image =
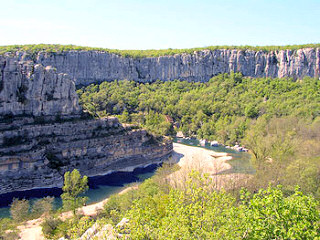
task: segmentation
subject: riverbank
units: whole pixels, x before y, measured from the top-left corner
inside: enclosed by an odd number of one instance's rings
[[[229,153],[221,152],[217,152],[199,147],[189,146],[177,143],[173,143],[173,152],[171,160],[170,158],[171,163],[176,163],[181,168],[170,175],[170,179],[174,179],[174,183],[182,182],[190,171],[193,169],[199,171],[208,173],[214,180],[218,187],[224,186],[228,182],[226,181],[232,179],[236,176],[233,174],[226,174],[228,175],[220,174],[232,168],[232,166],[228,163],[232,158]],[[38,219],[30,220],[25,225],[19,226],[20,234],[20,238],[26,240],[44,240],[40,224],[44,220],[40,218]],[[79,210],[83,215],[92,216],[96,215],[100,209],[103,209],[104,204],[108,201],[108,197],[106,199],[90,205],[80,208]],[[61,219],[66,219],[72,217],[72,212],[65,212],[60,215]],[[129,191],[133,188],[137,188],[139,184],[125,189],[117,194],[122,194]]]
[[[35,219],[27,221],[25,225],[18,226],[19,231],[20,231],[19,235],[20,239],[25,240],[43,240],[45,239],[42,233],[42,229],[41,224],[43,222],[44,218],[37,218],[39,219]],[[78,212],[86,216],[94,216],[100,211],[104,208],[103,207],[108,200],[110,198],[107,198],[99,202],[85,206],[82,207],[78,209]],[[59,217],[63,220],[65,220],[72,217],[73,215],[74,214],[70,211],[66,212],[61,213]],[[137,188],[139,184],[134,185],[127,188],[118,193],[120,195]]]
[[[173,186],[178,186],[184,182],[192,170],[198,171],[202,173],[207,173],[212,179],[216,189],[226,188],[233,188],[239,184],[243,181],[249,178],[250,175],[245,173],[239,173],[231,171],[233,167],[230,162],[233,158],[230,153],[222,152],[216,152],[212,150],[207,149],[193,146],[189,146],[182,144],[178,143],[174,143],[174,152],[171,160],[179,165],[180,169],[170,175],[170,181]]]
[[[232,159],[231,155],[225,152],[217,152],[203,148],[191,146],[186,145],[178,143],[173,143],[174,153],[173,151],[172,161],[177,162],[180,168],[177,172],[185,170],[194,169],[194,170],[203,171],[211,175],[216,174],[220,171],[224,171],[230,169],[231,165],[226,162]]]

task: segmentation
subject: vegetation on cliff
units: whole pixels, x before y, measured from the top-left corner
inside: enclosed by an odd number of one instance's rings
[[[0,46],[0,54],[3,54],[7,52],[11,52],[24,51],[31,53],[35,53],[41,51],[51,52],[72,51],[83,51],[81,50],[90,51],[100,51],[112,53],[126,57],[142,58],[145,57],[154,57],[170,55],[186,53],[192,53],[195,51],[207,50],[230,49],[243,50],[266,51],[291,50],[297,50],[303,48],[319,48],[320,44],[308,44],[296,45],[274,46],[246,46],[248,45],[240,46],[212,46],[195,48],[183,49],[163,49],[157,50],[153,49],[145,50],[122,50],[114,49],[100,48],[81,46],[70,45],[48,44],[32,44],[28,45],[14,45]]]

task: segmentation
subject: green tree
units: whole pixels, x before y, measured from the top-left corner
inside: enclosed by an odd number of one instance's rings
[[[87,201],[87,197],[85,197],[79,196],[83,193],[87,191],[88,187],[88,178],[89,177],[85,176],[82,177],[78,170],[74,169],[71,173],[69,171],[65,173],[64,178],[64,185],[62,189],[64,193],[61,196],[61,197],[63,201],[63,208],[66,210],[72,210],[75,217],[76,213],[76,210],[78,207],[83,205]]]
[[[258,116],[259,112],[257,108],[252,104],[250,104],[246,106],[245,111],[245,116],[249,117],[250,118],[256,118]]]

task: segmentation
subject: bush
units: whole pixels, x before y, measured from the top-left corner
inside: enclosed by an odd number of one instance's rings
[[[0,239],[7,240],[14,240],[19,239],[19,235],[17,231],[10,231],[6,232],[3,236],[0,236]]]
[[[18,223],[25,220],[29,217],[29,211],[30,205],[28,200],[24,199],[20,200],[18,199],[14,199],[10,206],[10,212],[12,217],[14,221]]]
[[[56,235],[58,231],[59,231],[58,226],[63,223],[61,219],[57,218],[49,217],[50,218],[46,218],[41,225],[42,229],[42,231],[45,237],[51,239]]]
[[[241,201],[237,202],[232,196],[223,191],[217,191],[212,188],[212,184],[208,178],[196,172],[192,172],[184,188],[178,189],[171,189],[168,194],[161,193],[147,196],[135,200],[132,207],[124,216],[131,220],[125,230],[130,233],[130,238],[135,239],[317,239],[320,235],[320,215],[318,207],[319,203],[311,196],[303,195],[297,188],[294,194],[286,196],[280,186],[273,188],[261,189],[257,194],[251,194],[243,189],[241,193]]]
[[[14,223],[12,219],[8,218],[0,218],[0,239],[7,240],[11,240],[18,239],[18,234],[16,229],[16,225]]]
[[[38,217],[42,215],[43,214],[48,215],[53,209],[53,205],[54,197],[51,197],[47,196],[47,197],[40,199],[35,202],[32,207],[32,212],[34,216],[34,217]]]
[[[92,226],[94,222],[91,218],[87,216],[84,216],[79,219],[70,219],[66,221],[68,225],[67,233],[66,235],[70,237],[72,239],[77,239],[84,234],[85,231]]]

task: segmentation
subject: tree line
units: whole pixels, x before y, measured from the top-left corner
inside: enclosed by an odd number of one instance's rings
[[[174,49],[170,48],[166,49],[130,50],[125,50],[102,48],[92,47],[71,45],[49,44],[29,44],[27,45],[14,45],[0,46],[0,54],[5,54],[3,53],[10,52],[25,51],[31,53],[36,53],[40,51],[45,51],[51,53],[66,51],[98,51],[107,52],[115,54],[126,57],[140,58],[149,57],[155,57],[186,53],[191,54],[195,52],[195,51],[210,50],[228,49],[229,50],[239,50],[268,51],[291,50],[296,50],[304,48],[319,48],[320,44],[306,44],[296,45],[274,46],[250,46],[246,45],[238,46],[231,46],[227,45],[213,46],[202,47],[185,49]]]

